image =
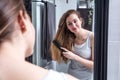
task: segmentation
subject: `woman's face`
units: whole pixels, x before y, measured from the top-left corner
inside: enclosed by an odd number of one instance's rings
[[[68,16],[66,20],[67,27],[71,32],[76,33],[78,32],[81,27],[82,22],[81,18],[80,20],[76,14],[72,14]]]

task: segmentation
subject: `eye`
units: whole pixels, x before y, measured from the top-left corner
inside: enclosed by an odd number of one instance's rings
[[[73,23],[68,23],[69,26],[73,25],[71,24]]]
[[[77,23],[77,20],[74,20],[74,23]]]

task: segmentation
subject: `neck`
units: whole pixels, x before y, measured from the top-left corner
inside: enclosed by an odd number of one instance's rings
[[[22,45],[20,42],[17,42],[17,45],[15,42],[15,45],[13,40],[13,42],[9,43],[11,42],[5,42],[1,44],[0,51],[0,56],[7,57],[5,58],[11,59],[9,58],[14,59],[20,59],[24,60],[25,59],[24,55],[25,57],[25,53],[23,52],[25,52],[23,48],[19,46]]]
[[[84,33],[83,29],[81,29],[75,34],[77,39],[82,39],[84,37]]]

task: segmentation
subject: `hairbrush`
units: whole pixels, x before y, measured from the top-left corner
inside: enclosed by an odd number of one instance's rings
[[[53,40],[53,44],[60,50],[63,52],[67,52],[65,50],[60,47],[62,47],[58,41],[57,40]]]

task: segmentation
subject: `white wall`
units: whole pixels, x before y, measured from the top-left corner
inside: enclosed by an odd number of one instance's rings
[[[107,71],[108,77],[107,77],[108,79],[106,80],[120,80],[120,9],[119,11],[120,4],[120,0],[109,0],[109,27],[108,31],[109,29],[108,36],[108,71],[107,69],[108,73]]]

